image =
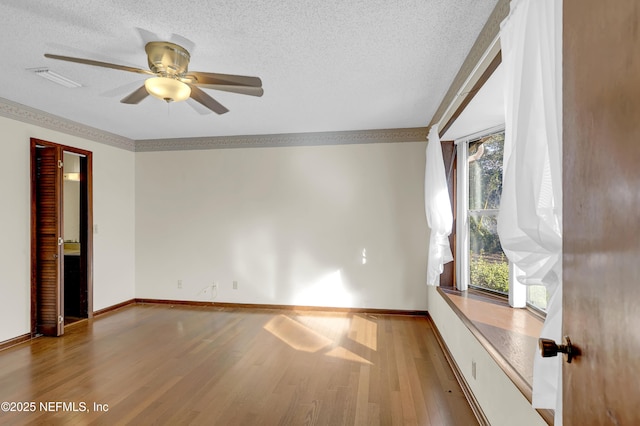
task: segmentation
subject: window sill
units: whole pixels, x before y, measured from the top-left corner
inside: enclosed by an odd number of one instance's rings
[[[462,292],[447,287],[438,287],[438,291],[452,309],[526,398],[531,403],[532,395],[533,361],[534,355],[537,350],[537,343],[543,323],[543,319],[527,309],[512,309],[505,300],[473,290]],[[553,410],[537,410],[547,423],[553,424]]]

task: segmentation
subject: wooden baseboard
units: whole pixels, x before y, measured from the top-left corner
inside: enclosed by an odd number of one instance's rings
[[[465,396],[470,405],[472,410],[481,426],[490,426],[490,422],[484,413],[480,405],[467,382],[459,367],[454,359],[437,327],[429,315],[429,320],[433,328],[436,339],[444,354],[446,359],[454,374]]]
[[[28,333],[4,341],[0,343],[0,351],[19,344],[30,340],[31,339],[31,335],[32,334]]]
[[[428,316],[427,311],[411,310],[399,310],[368,308],[351,308],[329,307],[306,306],[290,305],[262,304],[230,303],[222,302],[177,300],[157,299],[136,298],[134,303],[147,304],[184,305],[189,306],[205,306],[244,309],[267,309],[288,310],[311,311],[324,311],[354,313],[364,313],[384,315],[384,314],[395,315],[424,316]]]
[[[213,306],[218,305],[217,303],[205,301],[190,301],[178,300],[160,299],[134,298],[136,304],[152,304],[175,305],[198,306]]]
[[[108,313],[124,307],[133,304],[137,303],[137,299],[131,299],[126,301],[125,301],[93,312],[94,317]]]

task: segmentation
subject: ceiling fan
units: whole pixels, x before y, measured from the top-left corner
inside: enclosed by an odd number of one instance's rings
[[[48,58],[131,72],[153,76],[145,80],[144,84],[119,102],[127,104],[137,104],[150,95],[168,102],[182,101],[191,98],[218,114],[225,114],[229,110],[205,92],[201,88],[218,90],[259,97],[263,95],[262,82],[260,78],[256,77],[193,71],[187,70],[191,54],[183,47],[174,43],[163,41],[151,41],[144,46],[148,59],[149,70],[93,60],[46,53],[44,56]]]

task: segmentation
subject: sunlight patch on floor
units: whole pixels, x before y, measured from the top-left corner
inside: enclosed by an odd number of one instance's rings
[[[268,331],[293,348],[297,350],[308,352],[316,352],[331,344],[331,339],[325,337],[302,324],[284,315],[279,315],[268,322],[263,328]]]
[[[340,339],[344,335],[346,335],[351,327],[351,318],[348,317],[346,313],[342,315],[333,313],[327,314],[320,312],[314,313],[307,313],[295,316],[295,320],[301,323],[320,334],[335,341]]]
[[[297,315],[291,317],[284,315],[279,315],[270,320],[263,328],[295,350],[312,353],[324,351],[325,356],[337,358],[369,365],[373,365],[373,363],[357,353],[342,346],[341,342],[346,338],[359,344],[358,348],[364,352],[369,353],[368,349],[377,350],[377,323],[358,315],[327,313],[318,312],[313,314]]]
[[[352,317],[348,337],[358,343],[365,346],[370,349],[377,350],[377,323],[359,315],[355,315]]]
[[[326,355],[331,357],[340,358],[345,360],[358,362],[370,365],[373,365],[373,363],[362,357],[342,347],[336,347],[327,352]]]

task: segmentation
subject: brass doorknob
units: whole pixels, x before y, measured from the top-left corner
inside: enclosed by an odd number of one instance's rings
[[[578,355],[578,352],[574,346],[573,347],[569,336],[564,337],[565,344],[558,345],[556,342],[550,339],[543,338],[539,338],[538,342],[542,357],[550,357],[557,356],[558,352],[563,353],[567,356],[566,360],[569,364],[575,356]]]

